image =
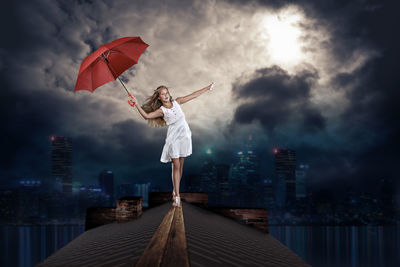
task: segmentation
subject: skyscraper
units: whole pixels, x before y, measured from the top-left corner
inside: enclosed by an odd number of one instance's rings
[[[249,135],[249,137],[248,141],[245,145],[244,149],[238,152],[237,154],[238,160],[237,165],[242,166],[245,171],[245,175],[243,178],[243,182],[249,184],[255,185],[259,185],[261,183],[260,174],[260,160],[255,150],[254,145],[252,139],[252,135]]]
[[[142,204],[144,207],[148,207],[148,197],[151,185],[151,184],[149,181],[148,183],[142,184],[134,184],[134,196],[142,196]]]
[[[262,199],[261,199],[264,206],[269,211],[274,209],[276,205],[276,202],[274,196],[272,179],[268,178],[264,178],[261,186],[262,192]]]
[[[296,198],[302,198],[306,197],[307,193],[306,186],[306,175],[309,167],[308,164],[299,164],[297,167],[295,172],[296,176]]]
[[[209,199],[210,201],[213,197],[213,193],[217,192],[216,191],[216,170],[215,163],[211,155],[208,155],[202,165],[200,173],[200,178],[201,182],[200,189],[201,192],[207,192],[209,195]]]
[[[252,138],[252,135],[250,135],[248,141],[244,146],[242,150],[237,152],[236,156],[237,160],[236,164],[232,167],[232,184],[237,188],[233,189],[238,196],[239,202],[237,205],[245,206],[244,205],[255,207],[261,202],[260,200],[263,196],[262,197],[260,170],[260,160],[255,150]]]
[[[114,175],[112,171],[108,170],[103,170],[99,175],[99,185],[101,188],[104,195],[108,196],[109,200],[109,205],[113,205],[114,201]]]
[[[217,164],[216,167],[217,176],[216,174],[217,186],[217,199],[218,205],[223,205],[223,204],[227,205],[229,202],[230,193],[229,186],[229,177],[230,165],[228,164]]]
[[[62,182],[62,192],[67,196],[72,196],[72,139],[68,137],[58,136],[51,136],[52,156],[52,175],[54,179],[61,178]]]
[[[296,178],[295,174],[296,166],[296,154],[294,150],[274,148],[275,168],[275,178],[277,198],[277,203],[282,206],[284,206],[295,202],[296,198]]]

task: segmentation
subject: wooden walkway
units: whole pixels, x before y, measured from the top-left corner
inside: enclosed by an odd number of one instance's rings
[[[71,242],[36,266],[134,266],[138,267],[145,266],[272,266],[310,266],[288,248],[268,234],[249,226],[241,224],[231,219],[182,201],[182,208],[174,208],[170,202],[147,210],[139,219],[123,223],[113,223],[92,229],[82,234]]]
[[[182,208],[178,208],[172,207],[168,212],[147,246],[142,255],[134,267],[159,266],[181,266],[186,267],[190,266],[187,248]]]

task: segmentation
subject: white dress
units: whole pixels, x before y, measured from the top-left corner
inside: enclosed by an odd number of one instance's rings
[[[161,156],[160,161],[164,163],[171,162],[171,158],[187,157],[192,154],[192,141],[191,137],[192,133],[186,121],[185,116],[179,104],[176,100],[172,100],[173,108],[166,108],[162,105],[161,108],[164,114],[164,119],[168,126],[167,135]]]

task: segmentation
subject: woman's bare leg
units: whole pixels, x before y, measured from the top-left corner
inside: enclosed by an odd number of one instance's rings
[[[173,162],[171,162],[171,171],[172,169],[171,174],[173,189],[173,194],[176,195],[175,190],[174,181],[174,177],[173,172],[174,174],[174,169]]]
[[[182,177],[183,169],[184,157],[180,157],[179,159],[180,165],[179,172],[180,170],[179,178],[180,176],[179,181],[180,181]],[[174,184],[173,172],[174,168],[173,166],[173,162],[170,164],[172,165],[171,168],[172,170],[171,175],[173,187],[173,195],[176,195],[175,186],[174,187],[175,182]]]
[[[179,193],[180,171],[180,162],[179,158],[172,158],[172,165],[173,171],[172,169],[173,175],[173,185],[175,190],[176,196],[180,196]]]
[[[180,183],[182,176],[183,171],[184,157],[180,157],[179,159],[180,163],[180,168],[179,183]]]

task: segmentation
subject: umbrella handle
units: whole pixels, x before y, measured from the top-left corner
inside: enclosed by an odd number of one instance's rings
[[[132,98],[128,100],[128,104],[132,106],[133,108],[136,104],[137,103],[133,101],[133,98],[131,94],[129,93],[128,92],[128,97]]]

